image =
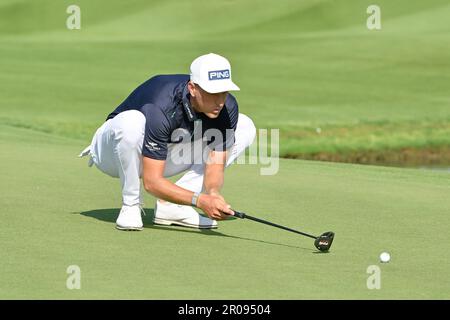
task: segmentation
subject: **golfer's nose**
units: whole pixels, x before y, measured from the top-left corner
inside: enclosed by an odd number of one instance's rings
[[[226,99],[227,93],[220,93],[219,95],[218,93],[218,98],[216,102],[220,107],[223,107],[225,103]]]

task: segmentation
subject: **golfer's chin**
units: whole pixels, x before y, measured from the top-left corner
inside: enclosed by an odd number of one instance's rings
[[[217,111],[215,111],[207,113],[204,113],[207,117],[213,119],[217,118],[220,114],[220,112],[221,110]]]

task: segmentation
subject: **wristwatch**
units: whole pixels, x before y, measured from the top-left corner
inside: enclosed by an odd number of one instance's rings
[[[198,192],[194,192],[193,196],[192,197],[191,202],[192,206],[197,207],[198,197],[199,199],[200,193]]]

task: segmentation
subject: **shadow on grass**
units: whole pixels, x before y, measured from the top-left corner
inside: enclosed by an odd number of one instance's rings
[[[191,234],[195,234],[211,236],[219,236],[229,238],[263,243],[266,244],[288,247],[305,250],[312,252],[314,252],[313,250],[306,248],[295,246],[272,242],[224,234],[213,229],[193,229],[180,226],[168,226],[154,225],[153,223],[154,209],[150,208],[144,209],[146,214],[143,219],[144,228],[148,229],[152,229],[161,230],[172,232],[183,232]],[[110,209],[100,209],[81,212],[74,212],[71,214],[80,214],[84,216],[94,218],[103,221],[111,223],[115,223],[119,212],[121,208],[112,208]],[[222,223],[228,221],[237,220],[235,217],[231,219],[219,222]]]

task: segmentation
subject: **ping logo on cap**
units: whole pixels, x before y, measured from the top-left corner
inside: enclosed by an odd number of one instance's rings
[[[216,80],[229,79],[230,77],[230,73],[229,69],[224,69],[226,70],[209,71],[208,74],[209,80]]]

